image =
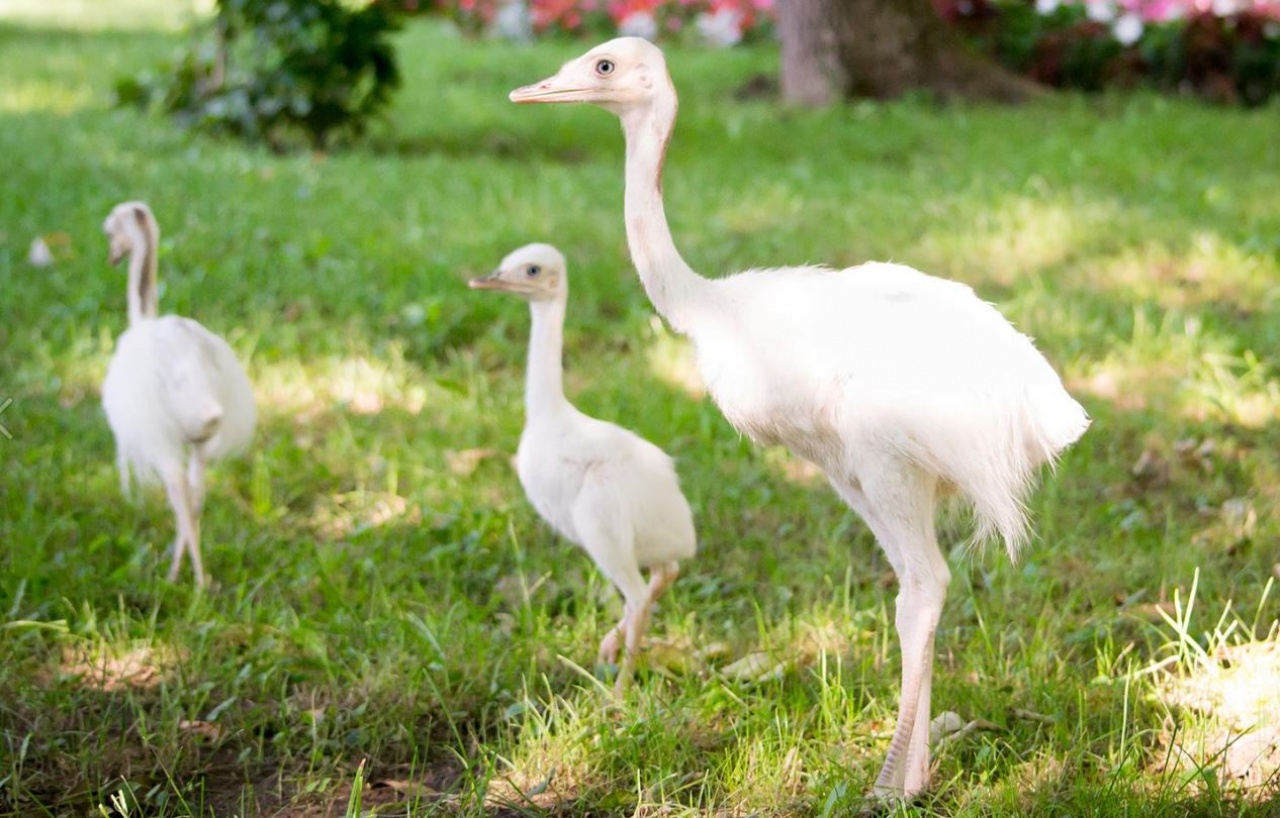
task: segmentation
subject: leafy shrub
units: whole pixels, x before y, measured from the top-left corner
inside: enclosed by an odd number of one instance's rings
[[[1226,16],[1203,14],[1192,17],[1178,32],[1165,32],[1144,45],[1143,54],[1153,80],[1163,88],[1179,91],[1192,91],[1208,99],[1254,106],[1263,104],[1280,91],[1280,21],[1258,11],[1252,10]]]
[[[117,83],[117,95],[123,103],[157,104],[191,125],[265,141],[276,149],[286,148],[302,137],[316,149],[328,148],[335,138],[362,135],[371,117],[385,107],[400,80],[389,35],[397,26],[399,17],[388,3],[375,3],[354,10],[339,0],[219,0],[214,22],[197,35],[192,47],[160,79],[130,78]]]

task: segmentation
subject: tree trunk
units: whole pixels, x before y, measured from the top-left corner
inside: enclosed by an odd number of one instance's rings
[[[784,100],[802,105],[823,106],[850,96],[893,98],[913,89],[931,90],[943,97],[1019,102],[1039,92],[1039,86],[1011,73],[971,51],[956,32],[939,17],[930,0],[780,0],[779,32],[782,45],[781,83]]]

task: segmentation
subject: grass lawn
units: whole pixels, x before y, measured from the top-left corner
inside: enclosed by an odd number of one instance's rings
[[[88,21],[18,2],[0,25],[0,400],[7,399],[0,459],[0,814],[12,816],[361,815],[847,815],[878,771],[898,706],[892,574],[866,529],[802,463],[742,440],[700,392],[686,345],[656,321],[630,266],[622,226],[622,139],[615,119],[592,108],[511,106],[507,90],[547,75],[586,44],[557,42],[528,47],[462,40],[432,21],[413,22],[399,37],[405,86],[366,146],[346,153],[282,156],[206,137],[110,104],[114,77],[153,66],[183,41],[171,19],[134,0]],[[777,69],[772,46],[727,51],[673,50],[669,56],[683,105],[667,168],[667,207],[677,241],[694,267],[709,275],[774,264],[892,259],[969,283],[1038,341],[1095,421],[1033,498],[1037,537],[1017,566],[998,553],[951,555],[954,580],[939,635],[933,707],[985,725],[937,750],[933,792],[913,815],[1280,815],[1280,592],[1272,589],[1280,564],[1280,110],[1237,111],[1151,97],[1056,97],[1014,110],[908,101],[803,113],[733,93],[755,74]],[[619,603],[584,554],[550,534],[525,501],[510,464],[520,430],[528,310],[516,300],[468,291],[464,282],[529,240],[557,243],[572,265],[565,385],[583,411],[630,426],[674,455],[700,531],[700,551],[654,617],[652,645],[627,701],[611,705],[592,661]],[[160,491],[122,498],[98,388],[125,316],[124,271],[106,266],[101,221],[116,202],[146,198],[161,223],[161,304],[228,336],[254,379],[261,420],[253,451],[213,468],[203,534],[211,591],[163,581],[174,524]],[[48,269],[26,263],[29,242],[43,234],[58,258]],[[947,523],[946,542],[960,542],[965,527]]]

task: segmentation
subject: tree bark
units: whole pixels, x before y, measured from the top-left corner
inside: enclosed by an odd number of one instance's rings
[[[806,106],[824,106],[848,97],[895,98],[912,89],[930,90],[943,97],[1017,102],[1041,92],[1038,85],[1011,73],[970,50],[957,33],[939,17],[930,0],[781,0],[779,7],[779,30],[782,46],[781,86],[784,100]]]

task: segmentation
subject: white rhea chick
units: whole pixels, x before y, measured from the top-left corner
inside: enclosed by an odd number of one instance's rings
[[[1028,536],[1024,502],[1037,471],[1083,434],[1089,418],[1032,342],[968,287],[895,264],[869,263],[842,270],[814,267],[751,270],[725,278],[707,280],[694,272],[675,247],[663,209],[661,174],[679,103],[661,49],[640,38],[619,38],[595,47],[548,79],[513,91],[509,98],[520,103],[593,102],[620,117],[625,139],[625,227],[633,262],[653,305],[674,329],[691,337],[708,391],[734,426],[761,444],[781,444],[823,469],[834,489],[869,526],[900,580],[895,622],[903,657],[899,719],[872,793],[879,797],[910,798],[927,788],[929,776],[929,717],[934,638],[951,573],[935,536],[934,512],[942,495],[955,492],[975,508],[977,540],[1002,537],[1012,558]]]
[[[118,464],[124,493],[129,494],[131,469],[140,482],[163,482],[176,518],[177,536],[168,580],[177,580],[184,555],[190,554],[196,585],[204,588],[207,579],[200,554],[200,518],[204,502],[206,462],[244,449],[250,442],[257,419],[252,386],[235,354],[223,339],[191,319],[171,315],[158,317],[157,278],[158,225],[148,206],[140,201],[116,205],[102,226],[110,241],[110,261],[113,265],[129,255],[127,295],[129,326],[119,337],[102,388],[103,405],[116,442]]]
[[[532,320],[526,379],[526,419],[516,458],[518,477],[533,507],[558,533],[583,548],[619,590],[625,603],[622,619],[600,644],[599,661],[615,663],[621,638],[624,651],[614,690],[620,695],[630,682],[636,656],[656,599],[677,579],[679,561],[693,557],[697,545],[691,510],[682,493],[672,459],[664,451],[625,428],[584,415],[565,398],[562,381],[563,328],[568,290],[566,263],[560,251],[548,244],[531,244],[511,252],[491,274],[469,281],[470,288],[510,292],[529,302]],[[641,574],[644,568],[651,569],[648,583]]]

